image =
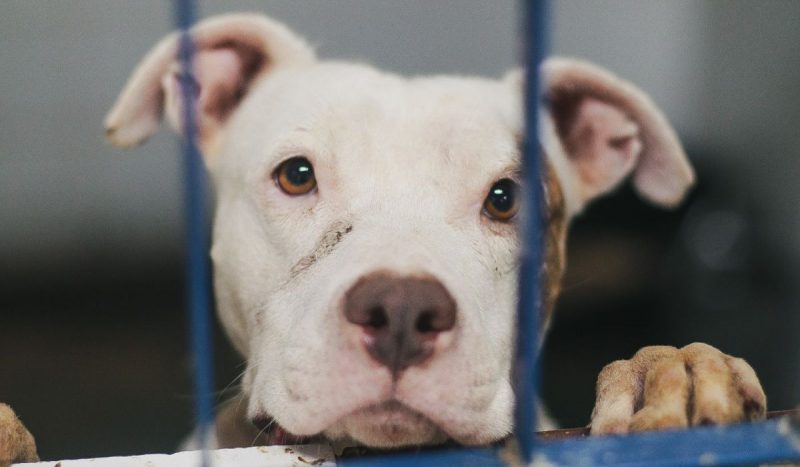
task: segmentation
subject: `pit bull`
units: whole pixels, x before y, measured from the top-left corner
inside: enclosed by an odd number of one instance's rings
[[[490,444],[511,434],[514,405],[511,376],[514,341],[521,217],[520,185],[524,73],[514,69],[499,79],[459,76],[404,77],[362,64],[318,59],[309,44],[281,23],[257,14],[228,14],[205,20],[191,30],[196,45],[194,90],[199,144],[216,193],[212,256],[218,316],[233,345],[247,362],[238,399],[219,410],[213,446],[232,447],[316,437],[381,448],[436,444],[449,440],[466,445]],[[676,134],[654,103],[640,89],[599,67],[580,60],[551,58],[542,65],[543,93],[540,136],[546,228],[541,273],[541,335],[547,332],[565,266],[565,244],[569,224],[587,205],[628,180],[645,201],[668,208],[680,204],[695,177]],[[659,346],[643,348],[630,359],[609,363],[598,376],[596,405],[591,416],[591,433],[606,434],[757,420],[765,417],[766,397],[752,368],[744,361],[697,342],[682,348]],[[180,134],[182,110],[176,33],[158,43],[140,62],[105,120],[107,138],[120,148],[140,145],[159,128],[162,117]]]

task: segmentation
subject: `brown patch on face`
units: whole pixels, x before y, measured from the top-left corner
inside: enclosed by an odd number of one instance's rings
[[[293,279],[306,270],[318,261],[331,253],[347,234],[351,232],[353,228],[351,223],[343,221],[333,223],[323,235],[311,253],[302,258],[291,268],[290,275],[291,279]]]
[[[544,237],[544,252],[541,282],[542,318],[542,323],[547,323],[551,317],[553,309],[561,288],[561,282],[565,265],[565,249],[567,226],[567,221],[564,196],[558,179],[552,167],[548,161],[544,160],[542,165],[544,173],[543,179],[545,204],[543,208],[546,218],[546,231]]]

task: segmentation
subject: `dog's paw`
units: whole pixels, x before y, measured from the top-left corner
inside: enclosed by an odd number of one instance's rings
[[[644,347],[629,360],[620,360],[607,365],[598,376],[596,403],[592,415],[591,434],[615,434],[715,424],[724,424],[765,419],[766,410],[766,396],[752,367],[742,359],[729,356],[706,344],[694,343],[680,349],[664,346]]]
[[[13,411],[8,405],[0,403],[0,467],[4,467],[16,462],[35,462],[39,460],[37,453],[34,439]]]

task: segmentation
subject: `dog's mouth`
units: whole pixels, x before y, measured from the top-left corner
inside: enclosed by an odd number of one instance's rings
[[[279,425],[275,419],[268,417],[259,417],[250,421],[258,430],[258,434],[253,443],[257,443],[260,445],[296,445],[312,443],[318,441],[318,437],[298,436],[292,434]]]
[[[392,399],[381,403],[367,406],[359,409],[342,418],[339,423],[344,432],[357,442],[372,446],[391,448],[412,445],[437,444],[444,442],[448,437],[429,418],[396,400]]]
[[[353,443],[384,448],[394,448],[412,445],[440,444],[449,439],[431,420],[397,400],[392,399],[381,403],[362,407],[341,418],[335,425],[337,434],[352,439]],[[297,436],[287,431],[272,418],[256,418],[251,421],[259,431],[258,442],[263,445],[280,445],[312,443],[322,439],[322,435],[308,436]]]

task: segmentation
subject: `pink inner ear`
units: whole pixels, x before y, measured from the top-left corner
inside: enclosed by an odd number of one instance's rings
[[[229,48],[221,48],[202,52],[196,55],[194,66],[196,77],[200,87],[199,101],[198,106],[199,111],[206,115],[222,118],[228,114],[241,97],[245,85],[242,61],[237,53]]]
[[[210,136],[230,114],[242,98],[252,77],[259,69],[260,63],[249,61],[247,55],[233,47],[222,47],[200,51],[194,57],[194,77],[198,88],[195,93],[199,127],[201,140]],[[179,68],[175,63],[173,68],[164,78],[162,83],[165,94],[165,112],[170,123],[176,130],[182,131],[182,97],[178,78]]]
[[[635,167],[642,148],[638,126],[627,116],[612,105],[591,97],[585,97],[571,103],[567,112],[556,112],[556,123],[566,151],[581,181],[581,194],[583,199],[587,200],[612,189],[624,179]]]

